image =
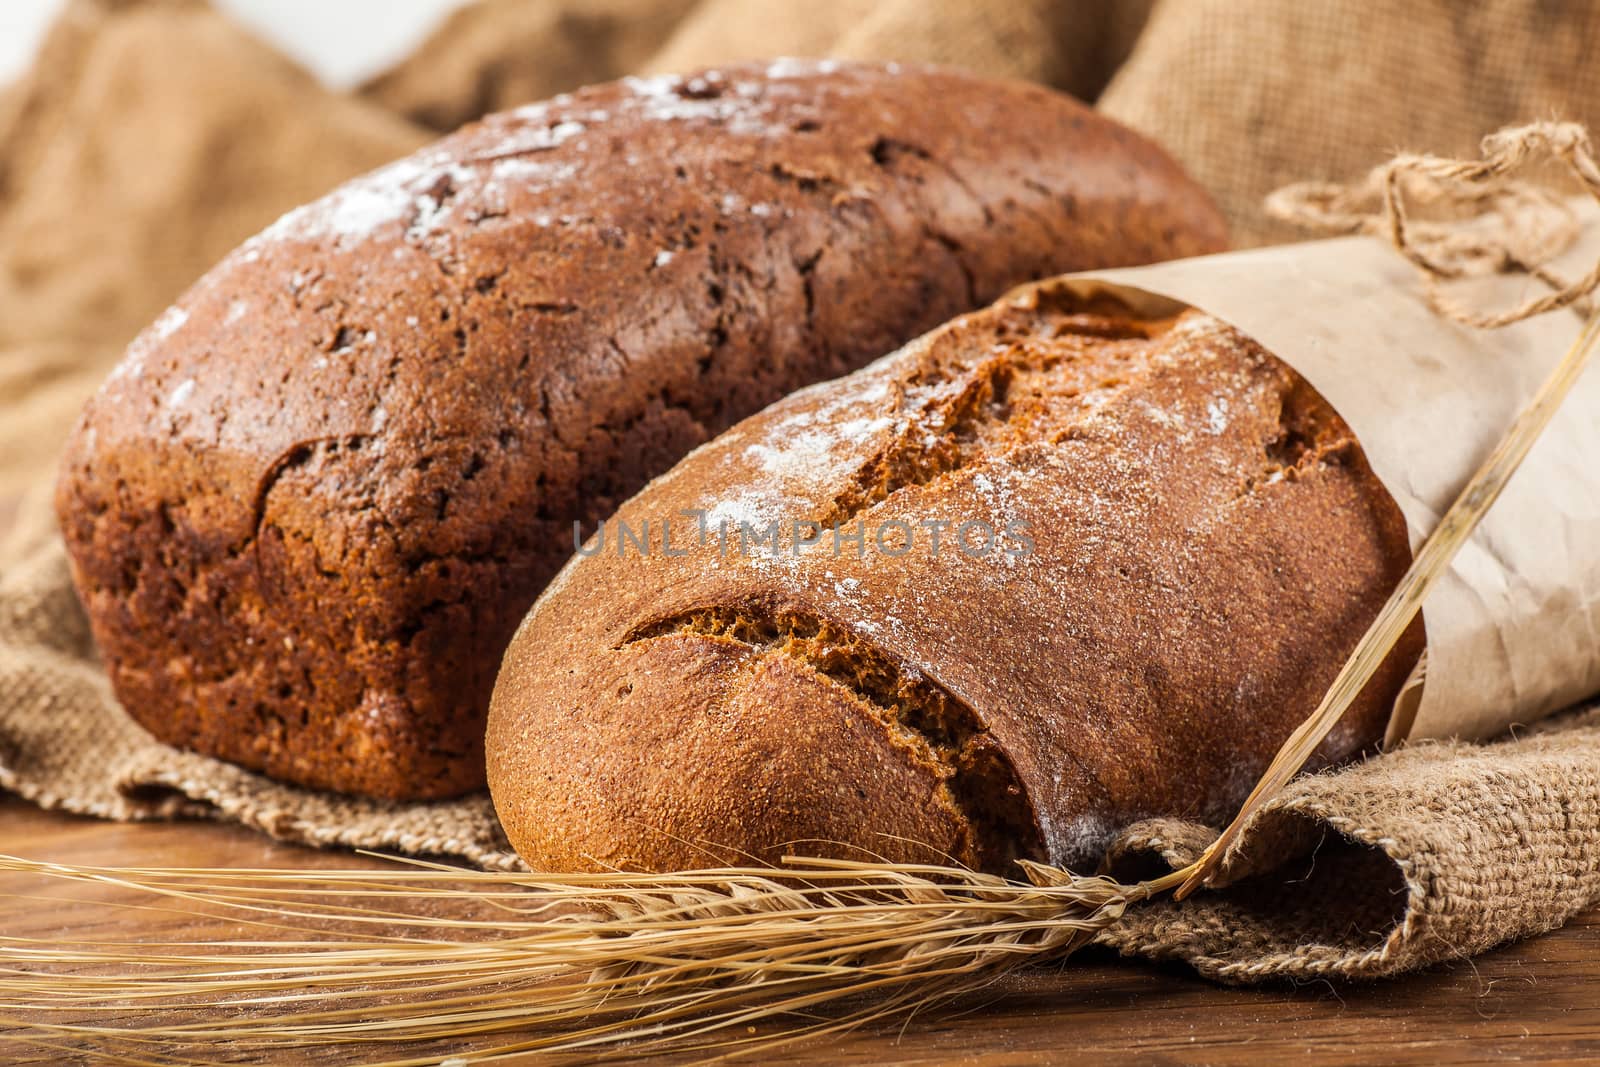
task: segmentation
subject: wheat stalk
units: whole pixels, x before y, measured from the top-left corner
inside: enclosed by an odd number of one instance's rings
[[[1133,886],[1029,864],[1030,882],[1011,881],[955,867],[791,858],[783,868],[732,868],[671,874],[517,875],[413,864],[410,868],[344,872],[89,867],[0,857],[0,872],[105,886],[146,898],[140,905],[222,917],[249,932],[228,942],[66,941],[0,935],[0,1040],[39,1044],[88,1039],[129,1056],[227,1047],[248,1051],[505,1036],[472,1054],[475,1060],[534,1052],[579,1053],[633,1043],[629,1055],[687,1047],[735,1052],[846,1030],[974,990],[1022,962],[1065,957],[1119,917],[1129,903],[1173,886],[1176,875]],[[742,1028],[843,1003],[839,1013],[787,1024],[775,1034],[737,1035]],[[129,1012],[163,1021],[126,1024]],[[438,1062],[437,1056],[391,1062]]]

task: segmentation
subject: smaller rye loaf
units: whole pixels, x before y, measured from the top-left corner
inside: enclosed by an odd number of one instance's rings
[[[495,805],[515,847],[535,869],[667,869],[779,858],[785,850],[958,862],[1003,871],[1019,856],[1081,865],[1123,824],[1160,813],[1223,820],[1235,810],[1290,730],[1312,710],[1410,560],[1403,518],[1344,422],[1299,375],[1236,330],[1201,313],[1144,322],[1116,304],[1085,305],[1047,286],[954,321],[854,375],[796,393],[704,446],[632,499],[550,586],[512,641],[493,699],[486,755]],[[1422,639],[1415,628],[1319,752],[1319,763],[1346,759],[1375,744]]]
[[[444,797],[482,787],[484,716],[505,643],[537,594],[574,549],[574,521],[589,528],[686,452],[796,387],[851,370],[1019,281],[1064,271],[1217,251],[1224,239],[1216,209],[1159,149],[1071,100],[1036,87],[935,70],[785,61],[687,76],[626,80],[488,118],[289,215],[224,260],[138,339],[87,409],[65,453],[57,503],[77,583],[119,700],[156,737],[306,785],[393,798]]]

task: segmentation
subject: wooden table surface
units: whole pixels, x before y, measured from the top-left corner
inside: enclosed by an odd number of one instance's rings
[[[1216,987],[1179,968],[1156,967],[1089,953],[1051,968],[1019,974],[980,999],[917,1018],[903,1033],[898,1026],[865,1031],[836,1042],[798,1047],[781,1055],[784,1061],[810,1064],[957,1063],[986,1066],[1059,1063],[1069,1056],[1110,1063],[1277,1064],[1305,1056],[1319,1063],[1565,1062],[1600,1061],[1600,915],[1597,909],[1554,933],[1408,978],[1367,985],[1317,983],[1246,990]],[[37,810],[14,798],[0,799],[0,851],[35,859],[102,865],[353,867],[376,860],[277,844],[240,828],[202,823],[118,825]],[[50,904],[9,895],[44,890],[41,879],[0,878],[0,933],[24,936],[64,935],[128,921],[103,906],[111,891],[77,891]],[[399,1056],[409,1049],[352,1048],[276,1061],[349,1064]],[[180,913],[141,920],[175,939],[204,931]],[[64,1050],[36,1054],[0,1043],[0,1062],[63,1062]],[[254,1058],[222,1047],[206,1057],[220,1062],[251,1062]],[[80,1062],[93,1062],[95,1041],[68,1042]]]

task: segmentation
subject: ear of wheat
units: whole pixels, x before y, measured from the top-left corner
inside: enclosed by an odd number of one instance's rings
[[[796,858],[782,868],[735,868],[662,875],[515,875],[423,865],[366,871],[94,868],[3,858],[0,872],[96,884],[137,898],[125,906],[208,914],[237,925],[241,937],[214,942],[0,938],[0,1019],[7,1040],[43,1044],[85,1040],[134,1059],[158,1042],[167,1063],[219,1046],[257,1052],[361,1042],[376,1046],[481,1039],[473,1059],[533,1052],[595,1052],[627,1042],[627,1055],[684,1048],[730,1052],[845,1030],[973,990],[1024,961],[1062,958],[1119,917],[1130,902],[1174,885],[1178,876],[1132,886],[1030,864],[1026,883],[955,868]],[[135,1025],[106,1024],[133,1014]],[[778,1032],[757,1025],[782,1019]]]

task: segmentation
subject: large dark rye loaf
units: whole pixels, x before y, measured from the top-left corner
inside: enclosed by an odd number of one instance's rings
[[[1343,420],[1291,369],[1229,326],[1198,313],[1152,322],[1047,289],[956,320],[857,374],[794,394],[698,450],[631,500],[550,586],[513,640],[493,699],[486,752],[494,803],[516,849],[536,868],[672,868],[780,858],[785,849],[1004,868],[1017,856],[1082,864],[1124,824],[1155,814],[1226,820],[1294,726],[1311,712],[1410,560],[1404,520]],[[1421,648],[1415,629],[1321,749],[1319,763],[1346,759],[1380,740],[1392,701]]]
[[[1216,250],[1224,236],[1210,201],[1155,147],[1070,100],[1038,88],[935,70],[783,63],[605,85],[487,119],[290,215],[228,257],[141,337],[87,409],[65,456],[58,504],[80,589],[119,699],[155,736],[308,785],[393,797],[442,797],[481,786],[483,725],[496,668],[515,624],[573,547],[573,520],[590,526],[693,447],[797,386],[852,369],[1022,278]]]

